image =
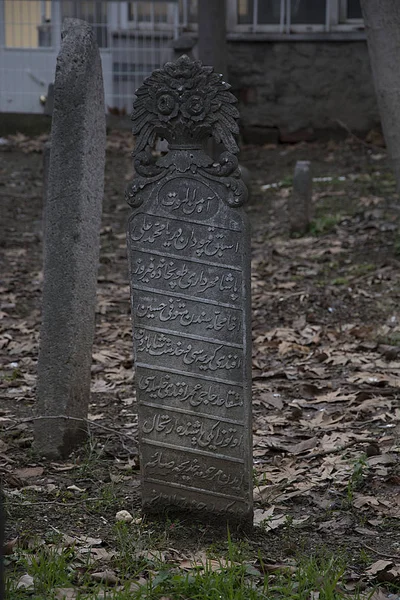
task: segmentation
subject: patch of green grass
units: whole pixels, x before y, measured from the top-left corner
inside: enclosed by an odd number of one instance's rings
[[[339,214],[328,214],[318,217],[311,221],[309,229],[310,233],[315,236],[327,234],[333,231],[336,226],[343,219],[343,215]]]
[[[251,546],[247,541],[243,540],[232,542],[229,534],[227,539],[210,545],[207,551],[207,556],[211,559],[217,560],[221,558],[236,562],[242,562],[251,560],[254,552]]]
[[[367,458],[365,454],[361,454],[358,458],[354,463],[352,472],[347,485],[347,502],[350,506],[353,501],[355,491],[359,490],[363,483],[365,477],[368,470]]]
[[[377,268],[375,264],[369,263],[361,263],[353,265],[352,265],[349,270],[351,271],[351,275],[357,277],[373,272]]]
[[[393,245],[393,251],[396,256],[399,256],[400,254],[400,231],[398,231],[394,240]]]
[[[295,568],[289,565],[283,566],[274,574],[268,573],[268,568],[260,560],[257,568],[248,563],[238,563],[230,562],[227,567],[222,561],[219,569],[215,570],[215,565],[207,562],[197,570],[187,573],[178,572],[173,569],[162,571],[149,580],[148,584],[131,597],[137,600],[159,600],[164,597],[174,600],[201,600],[205,598],[209,600],[309,600],[314,594],[321,600],[341,600],[360,597],[357,592],[348,595],[341,586],[341,580],[345,572],[346,561],[337,556],[324,556],[318,557],[313,556],[300,560]]]
[[[95,473],[104,468],[105,461],[106,459],[104,455],[106,454],[107,440],[104,444],[100,444],[90,435],[87,441],[80,451],[79,455],[74,458],[78,466],[71,474],[77,480],[88,477],[88,476],[93,477]]]
[[[2,372],[1,375],[0,380],[3,379],[5,383],[6,382],[13,382],[22,377],[22,372],[20,368],[15,368],[10,372],[12,373],[6,373]]]
[[[7,599],[15,600],[54,600],[57,588],[73,588],[76,592],[76,600],[96,600],[101,597],[105,600],[185,600],[307,600],[314,598],[321,600],[361,600],[358,591],[347,593],[343,585],[348,564],[345,556],[323,550],[310,556],[303,555],[296,560],[272,566],[263,562],[260,550],[256,557],[249,544],[243,541],[234,544],[228,533],[228,542],[220,542],[208,550],[206,559],[189,570],[180,567],[179,562],[169,564],[148,554],[138,559],[138,548],[142,545],[143,551],[153,532],[152,528],[117,522],[116,529],[118,537],[116,562],[107,567],[115,570],[120,584],[116,587],[108,587],[91,580],[91,572],[104,570],[78,554],[74,547],[66,548],[42,545],[27,551],[18,551],[13,560],[15,566],[7,581]],[[33,579],[33,587],[29,589],[17,589],[17,584],[22,574],[29,574]],[[360,563],[367,565],[369,557],[360,555]],[[353,472],[358,479],[358,471],[356,467]]]
[[[34,600],[54,597],[54,590],[59,587],[72,587],[72,582],[74,577],[74,573],[71,565],[74,555],[74,550],[71,548],[65,548],[49,546],[42,546],[30,551],[19,551],[16,555],[13,561],[13,570],[10,576],[6,580],[6,598],[10,600],[18,600],[26,598],[30,598]],[[32,588],[18,588],[17,586],[21,576],[26,575],[33,577],[34,582]]]
[[[280,187],[291,187],[293,184],[293,177],[291,176],[285,176],[279,183]]]
[[[378,335],[376,339],[376,340],[379,344],[391,346],[400,346],[400,332],[395,332],[385,335]]]
[[[359,564],[363,566],[362,567],[366,568],[370,566],[372,564],[373,560],[369,552],[363,548],[361,548],[360,551],[359,560]]]
[[[121,500],[118,496],[115,489],[114,483],[103,483],[99,490],[100,494],[98,499],[94,500],[89,500],[86,504],[86,510],[93,514],[98,514],[103,515],[108,512],[113,512],[115,513],[122,508],[121,505]],[[80,498],[84,498],[83,494]]]
[[[349,281],[348,278],[344,277],[338,277],[334,279],[331,281],[332,285],[349,285]]]
[[[160,561],[158,549],[164,547],[167,535],[161,528],[149,526],[144,521],[128,523],[119,520],[114,527],[114,532],[116,549],[117,553],[111,565],[125,578],[131,578],[147,566],[154,569]]]

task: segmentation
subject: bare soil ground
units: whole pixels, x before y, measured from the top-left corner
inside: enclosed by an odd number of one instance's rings
[[[347,589],[379,582],[400,583],[400,258],[399,201],[384,149],[350,139],[338,142],[243,148],[241,160],[252,172],[252,195],[247,210],[252,223],[253,377],[254,492],[257,524],[252,534],[236,533],[236,538],[267,563],[283,564],[299,553],[310,554],[324,548],[348,555]],[[213,529],[182,522],[152,523],[141,519],[138,449],[125,232],[129,209],[124,200],[124,189],[132,176],[130,134],[112,133],[108,140],[105,194],[89,421],[90,437],[87,446],[64,462],[50,463],[39,459],[32,450],[32,422],[39,334],[42,274],[42,138],[31,140],[18,135],[0,150],[1,251],[0,358],[0,465],[6,496],[8,549],[11,557],[16,544],[27,547],[36,538],[47,544],[55,533],[86,547],[83,538],[92,537],[91,552],[97,549],[97,571],[109,563],[115,543],[115,514],[123,509],[132,513],[138,538],[137,553],[158,547],[168,560],[223,543]],[[308,235],[292,238],[288,233],[286,205],[296,160],[311,160],[314,175],[313,196],[314,218]]]

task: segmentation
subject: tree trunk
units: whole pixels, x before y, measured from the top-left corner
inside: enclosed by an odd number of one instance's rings
[[[198,0],[198,48],[199,58],[205,66],[214,66],[214,72],[222,74],[226,79],[227,75],[227,55],[226,32],[226,0]],[[224,149],[222,146],[216,143],[214,139],[208,141],[208,152],[215,160]]]
[[[398,189],[400,192],[400,0],[361,0],[361,4],[365,25],[370,59],[377,98],[384,135],[396,180]]]
[[[226,4],[225,0],[200,0],[198,3],[198,28],[199,38],[198,42],[199,56],[204,65],[212,65],[216,73],[222,73],[226,78],[227,74],[227,56],[226,33]]]

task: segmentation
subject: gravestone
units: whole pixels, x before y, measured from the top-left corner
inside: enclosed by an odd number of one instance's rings
[[[52,123],[50,161],[46,195],[44,245],[44,278],[37,388],[37,417],[35,421],[35,448],[42,455],[52,458],[63,458],[87,436],[86,420],[90,393],[91,355],[94,331],[97,274],[99,258],[99,241],[104,179],[106,129],[103,85],[100,55],[92,29],[86,22],[75,19],[66,19],[63,26],[61,48],[57,61],[54,89],[54,105]]]
[[[308,229],[310,224],[312,207],[312,177],[309,161],[297,161],[294,172],[292,193],[288,200],[289,223],[291,233],[295,233],[304,234]]]
[[[143,509],[148,513],[192,514],[205,521],[236,523],[247,526],[252,524],[251,348],[250,244],[247,220],[242,208],[248,194],[240,175],[237,157],[238,112],[228,84],[210,68],[184,56],[153,73],[138,90],[132,114],[136,144],[134,156],[135,178],[127,193],[127,200],[133,209],[128,228],[128,244],[134,337],[135,380],[138,403]],[[210,135],[226,148],[215,163],[203,150]],[[168,154],[157,159],[151,153],[158,134],[169,142]]]
[[[5,591],[4,568],[4,559],[5,537],[5,516],[4,499],[2,487],[2,482],[0,479],[0,599],[5,597]]]

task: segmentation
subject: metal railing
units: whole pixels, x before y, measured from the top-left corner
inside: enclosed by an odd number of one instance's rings
[[[102,0],[0,0],[0,112],[43,112],[43,105],[49,85],[54,79],[55,66],[61,38],[61,25],[64,18],[71,17],[83,19],[92,25],[100,49],[102,61],[106,104],[110,112],[117,113],[129,112],[135,91],[145,77],[172,57],[171,41],[177,37],[190,17],[191,0],[154,0],[150,1]]]

